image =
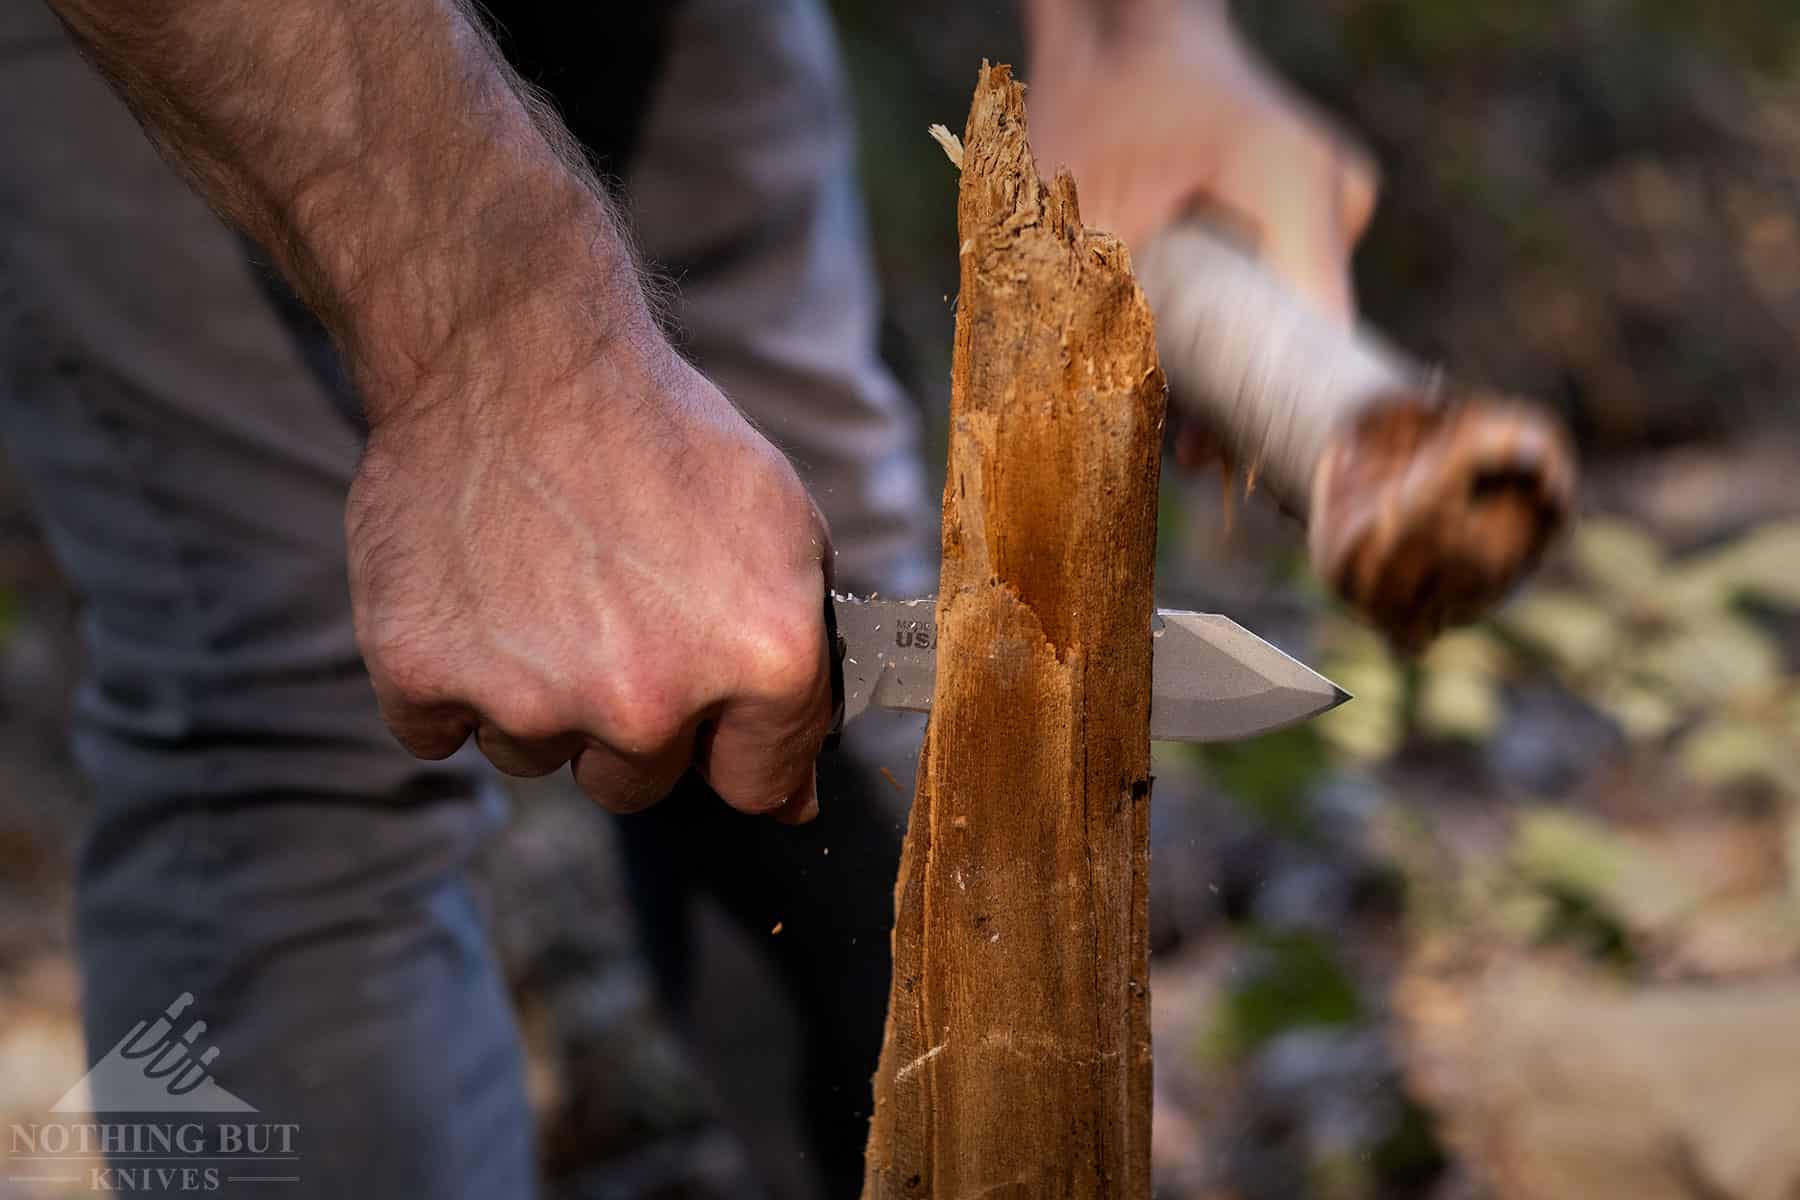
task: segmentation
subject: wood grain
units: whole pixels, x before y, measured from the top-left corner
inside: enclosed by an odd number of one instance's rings
[[[894,977],[867,1162],[864,1198],[1148,1197],[1151,1078],[1146,931],[1152,576],[1165,388],[1154,349],[1154,328],[1122,242],[1082,228],[1072,180],[1040,181],[1028,146],[1021,89],[1007,67],[984,64],[966,129],[958,216],[962,250],[942,552],[937,688],[898,882]]]

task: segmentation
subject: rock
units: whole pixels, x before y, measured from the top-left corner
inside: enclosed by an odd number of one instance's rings
[[[1252,1064],[1249,1085],[1252,1102],[1281,1108],[1294,1115],[1315,1157],[1359,1152],[1375,1144],[1395,1125],[1401,1100],[1396,1086],[1400,1070],[1382,1036],[1373,1029],[1295,1029],[1271,1040]]]
[[[1506,719],[1483,751],[1486,769],[1508,785],[1541,796],[1564,796],[1574,791],[1592,772],[1623,751],[1625,743],[1618,725],[1569,692],[1549,683],[1529,683],[1515,688]]]
[[[1288,845],[1279,848],[1267,876],[1256,891],[1251,908],[1252,919],[1260,926],[1288,930],[1308,930],[1325,934],[1342,928],[1351,911],[1357,883],[1357,864],[1344,856],[1309,851],[1305,848]]]

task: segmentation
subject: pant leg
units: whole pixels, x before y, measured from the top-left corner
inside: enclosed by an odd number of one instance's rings
[[[832,526],[841,589],[926,592],[935,566],[932,511],[925,499],[917,412],[878,358],[878,299],[855,168],[851,103],[824,6],[813,0],[685,0],[673,18],[665,61],[625,184],[633,229],[642,252],[674,282],[677,338],[687,353],[794,463]]]
[[[0,12],[0,431],[64,567],[87,600],[83,632],[89,663],[74,715],[74,749],[97,794],[78,867],[77,937],[91,1057],[98,1059],[140,1020],[191,993],[182,1022],[203,1018],[213,1082],[257,1109],[256,1121],[294,1125],[298,1182],[259,1189],[283,1197],[515,1197],[533,1192],[531,1132],[516,1031],[463,868],[503,811],[465,761],[429,768],[411,761],[384,733],[353,641],[344,571],[342,504],[360,441],[306,368],[244,263],[239,246],[157,160],[128,116],[71,50],[39,4]],[[102,1106],[130,1098],[97,1073],[93,1099]],[[258,1194],[257,1184],[230,1184],[228,1195]]]
[[[666,62],[625,187],[642,251],[674,281],[677,334],[686,352],[792,460],[831,523],[840,589],[921,595],[930,590],[933,563],[916,412],[878,360],[876,291],[855,174],[849,96],[823,6],[808,0],[684,0],[671,31]],[[845,751],[820,760],[822,817],[799,830],[736,814],[693,783],[655,809],[619,820],[621,841],[653,962],[673,1004],[687,997],[686,910],[697,894],[715,896],[781,976],[796,1014],[802,1051],[801,1115],[829,1197],[856,1195],[887,996],[893,889],[907,797],[872,770],[915,758],[919,723],[904,720],[878,739],[846,739]]]
[[[665,1004],[691,1022],[692,964],[686,957],[690,901],[701,895],[713,896],[747,940],[774,968],[794,1014],[801,1053],[799,1111],[804,1141],[827,1198],[858,1195],[889,985],[893,890],[903,821],[876,791],[892,787],[846,756],[833,754],[820,761],[821,816],[798,829],[736,812],[692,778],[659,806],[617,821],[620,847]]]

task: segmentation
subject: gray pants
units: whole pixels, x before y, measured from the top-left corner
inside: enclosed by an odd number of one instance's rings
[[[360,432],[228,232],[179,184],[38,5],[11,3],[0,18],[0,426],[66,572],[84,595],[88,672],[77,699],[72,738],[97,800],[78,866],[78,941],[91,1057],[99,1059],[144,1016],[191,992],[216,1084],[297,1131],[299,1184],[231,1183],[230,1195],[506,1197],[532,1194],[531,1133],[511,1012],[464,875],[471,856],[505,816],[496,790],[469,753],[431,766],[409,759],[384,732],[352,636],[344,569],[342,504],[360,452]],[[843,586],[901,592],[925,587],[914,420],[874,356],[874,296],[852,174],[846,98],[820,11],[805,0],[688,0],[626,184],[640,246],[676,278],[684,348],[795,460],[835,529]],[[868,934],[840,921],[808,970],[829,972],[837,948]],[[884,929],[890,883],[876,868],[862,884]],[[671,836],[738,836],[691,830],[667,816]],[[661,877],[643,857],[633,874]]]

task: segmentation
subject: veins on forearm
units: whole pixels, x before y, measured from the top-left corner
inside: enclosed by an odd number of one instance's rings
[[[262,244],[338,336],[360,370],[403,392],[426,369],[446,369],[448,348],[466,344],[470,330],[524,316],[528,325],[553,318],[530,310],[593,306],[603,294],[628,318],[640,307],[625,244],[613,227],[610,208],[560,124],[509,71],[462,0],[405,0],[375,5],[336,0],[285,0],[280,4],[247,4],[240,0],[49,0],[94,61],[109,75],[165,154],[224,216]]]

